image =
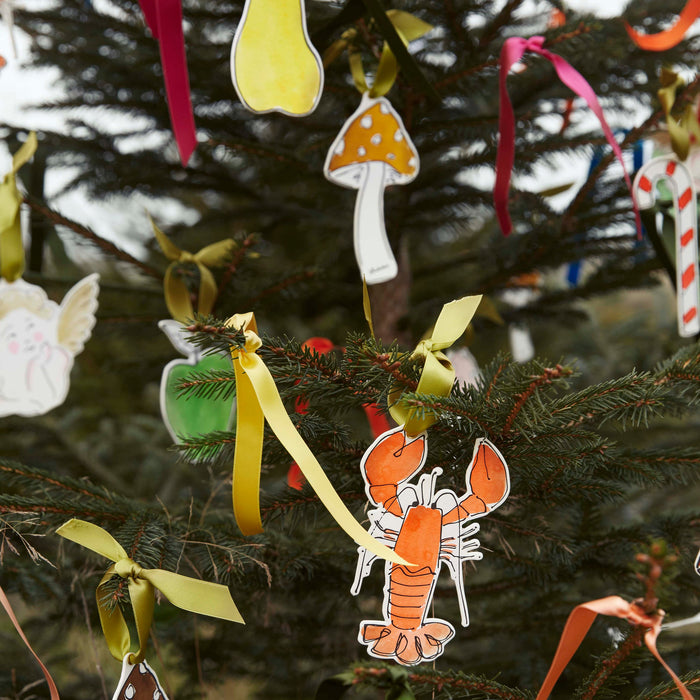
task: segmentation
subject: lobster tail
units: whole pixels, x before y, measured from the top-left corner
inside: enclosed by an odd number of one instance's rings
[[[455,634],[454,628],[448,623],[444,621],[433,619],[415,629],[400,629],[391,624],[387,624],[382,621],[367,621],[361,624],[358,641],[368,647],[368,653],[376,658],[384,659],[391,658],[404,665],[411,666],[433,659],[441,654],[444,646]]]

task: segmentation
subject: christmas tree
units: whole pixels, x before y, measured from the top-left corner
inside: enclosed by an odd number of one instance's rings
[[[485,1],[307,3],[308,36],[328,65],[318,109],[303,118],[248,112],[231,85],[229,52],[244,4],[192,0],[184,5],[186,52],[199,145],[184,168],[173,140],[158,47],[136,2],[67,0],[56,7],[16,9],[15,21],[32,40],[29,67],[59,67],[63,96],[35,107],[66,118],[65,126],[40,129],[35,160],[19,172],[30,220],[25,277],[59,302],[76,281],[95,270],[101,274],[97,324],[74,364],[67,400],[43,416],[0,418],[0,583],[17,609],[25,632],[68,698],[110,697],[120,672],[103,639],[94,591],[111,562],[55,534],[72,517],[100,525],[143,569],[160,569],[228,586],[246,626],[180,611],[159,593],[146,654],[170,698],[533,698],[545,677],[568,613],[578,604],[611,595],[641,601],[639,610],[677,621],[697,613],[700,583],[692,565],[699,545],[697,499],[700,345],[677,337],[670,279],[675,278],[663,229],[672,223],[673,206],[662,198],[639,239],[630,194],[599,123],[558,79],[549,60],[530,52],[506,81],[516,116],[515,183],[508,202],[515,233],[503,237],[491,202],[498,143],[499,57],[506,38],[544,36],[544,46],[580,70],[595,91],[626,155],[659,131],[666,118],[656,96],[660,67],[671,64],[688,79],[676,95],[675,115],[697,98],[697,39],[688,39],[660,55],[633,45],[622,20],[577,13],[559,4]],[[382,606],[382,562],[376,562],[357,597],[350,595],[359,552],[305,481],[288,486],[291,457],[271,422],[264,429],[261,488],[262,534],[243,535],[231,511],[231,467],[239,433],[230,425],[172,442],[159,412],[162,368],[177,355],[157,322],[170,318],[179,283],[188,288],[187,337],[208,352],[239,357],[251,338],[225,322],[235,314],[255,313],[262,343],[255,354],[268,369],[293,423],[350,512],[369,529],[361,458],[374,439],[363,408],[376,403],[382,416],[395,403],[430,422],[425,473],[440,468],[437,488],[466,494],[465,479],[478,439],[488,438],[509,465],[510,496],[480,523],[480,561],[467,562],[463,571],[470,624],[461,628],[458,595],[445,567],[437,581],[431,617],[450,620],[457,631],[437,660],[411,667],[370,657],[358,638],[360,621],[378,619]],[[371,85],[386,41],[396,55],[399,76],[387,94],[421,156],[416,179],[383,195],[387,233],[399,264],[395,279],[368,287],[373,333],[364,315],[362,284],[351,250],[355,193],[324,179],[326,152],[361,100],[347,58],[360,59]],[[645,626],[609,617],[597,622],[554,690],[553,697],[647,699],[679,696],[675,686],[643,645]],[[463,339],[482,366],[477,379],[456,383],[448,397],[417,390],[424,362],[411,351],[432,329],[444,303],[469,295],[486,295]],[[3,620],[0,695],[8,698],[49,697],[39,670],[9,624]],[[179,405],[237,404],[238,417],[249,414],[232,367],[204,368],[177,385]],[[665,659],[694,693],[700,684],[700,644],[691,625],[663,632],[658,643]],[[682,3],[632,2],[623,18],[651,34],[677,15]],[[72,190],[100,203],[109,214],[96,226],[60,208],[61,195]],[[191,254],[228,237],[234,240],[212,269],[216,290],[211,304],[202,304],[207,273]],[[128,580],[114,575],[100,588],[100,605],[132,617]],[[538,358],[516,364],[508,353],[508,328],[528,325]],[[406,12],[434,27],[404,47],[387,10]],[[26,124],[6,123],[0,128],[12,154],[26,138]],[[168,243],[158,243],[143,207],[184,255],[168,256]],[[562,270],[583,262],[576,284],[564,284]],[[584,182],[572,170],[575,162],[592,164]],[[304,340],[328,336],[328,354]],[[49,186],[51,173],[61,173],[61,187]],[[554,194],[569,195],[563,210]]]

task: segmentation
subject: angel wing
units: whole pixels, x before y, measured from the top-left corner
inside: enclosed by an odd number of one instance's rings
[[[86,340],[90,337],[91,331],[95,324],[95,313],[98,307],[97,298],[99,290],[98,280],[100,276],[96,273],[92,273],[80,281],[67,292],[61,304],[57,335],[58,343],[69,349],[74,355],[79,353],[83,350]]]

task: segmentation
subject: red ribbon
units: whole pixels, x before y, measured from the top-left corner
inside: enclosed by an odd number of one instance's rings
[[[390,429],[390,424],[385,414],[381,413],[379,408],[375,403],[363,405],[374,439]],[[302,347],[312,349],[321,354],[326,354],[332,351],[335,347],[332,341],[323,337],[312,337],[303,343]],[[298,465],[294,461],[288,470],[287,481],[288,486],[296,490],[302,490],[305,480]],[[308,400],[300,396],[296,401],[295,407],[298,413],[305,414],[308,409]]]
[[[494,203],[497,216],[504,235],[508,235],[512,229],[512,223],[508,211],[508,195],[515,150],[515,122],[513,110],[506,87],[506,79],[509,71],[514,64],[521,60],[526,51],[537,53],[549,61],[555,69],[561,81],[575,93],[584,99],[599,120],[606,138],[623,169],[625,179],[632,198],[638,235],[641,236],[641,221],[638,209],[632,193],[632,183],[625,167],[621,150],[608,125],[594,91],[584,77],[563,58],[543,48],[545,37],[536,36],[527,40],[522,38],[508,38],[502,48],[500,59],[500,101],[499,130],[500,134],[496,165],[496,182],[494,190]]]
[[[181,0],[138,0],[147,24],[153,36],[159,43],[168,106],[171,122],[182,164],[186,166],[196,146],[196,136],[185,51]]]
[[[651,35],[647,35],[636,32],[626,21],[625,25],[628,33],[633,42],[642,49],[652,51],[665,51],[677,45],[683,38],[685,34],[700,14],[700,0],[689,0],[680,14],[677,22],[667,30]]]
[[[641,625],[647,628],[644,638],[647,647],[670,675],[684,700],[694,700],[687,688],[662,658],[656,647],[656,640],[660,631],[663,612],[648,616],[636,603],[629,603],[616,595],[580,604],[569,615],[551,666],[538,694],[536,700],[547,700],[558,679],[580,645],[598,614],[608,615],[624,619],[636,626]]]
[[[4,608],[18,633],[21,638],[29,650],[34,656],[42,670],[46,679],[50,692],[51,700],[60,700],[60,698],[57,687],[47,668],[44,665],[39,657],[29,643],[15,615],[9,600],[0,586],[0,603]]]

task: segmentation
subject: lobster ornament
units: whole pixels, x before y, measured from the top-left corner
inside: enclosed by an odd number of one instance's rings
[[[508,468],[501,453],[485,437],[477,440],[471,462],[466,471],[467,493],[460,497],[449,489],[435,490],[437,478],[443,473],[439,467],[418,476],[424,465],[427,454],[427,433],[409,437],[401,426],[379,436],[362,457],[361,468],[369,500],[375,507],[369,511],[370,533],[412,565],[386,563],[383,610],[384,620],[366,620],[360,623],[358,641],[367,646],[369,655],[381,659],[392,659],[408,667],[438,657],[455,634],[454,627],[445,620],[426,617],[442,564],[446,564],[457,590],[462,626],[468,626],[469,618],[463,578],[463,561],[482,559],[478,540],[472,537],[479,531],[479,524],[473,521],[488,514],[503,503],[509,494],[510,484]],[[351,593],[356,596],[376,557],[360,546],[357,567]]]

